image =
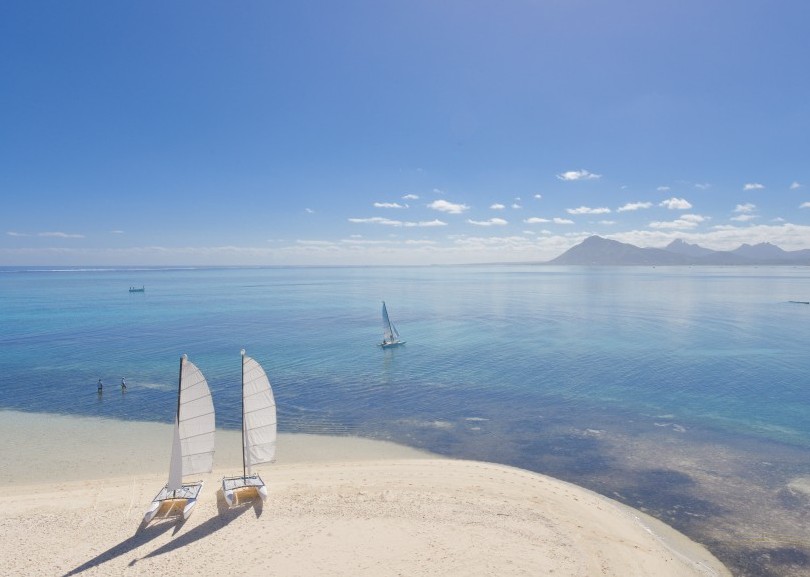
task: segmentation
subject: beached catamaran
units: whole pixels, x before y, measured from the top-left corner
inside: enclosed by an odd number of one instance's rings
[[[174,430],[168,482],[155,498],[144,517],[144,523],[149,523],[160,511],[163,517],[176,516],[175,509],[182,506],[182,517],[187,519],[196,504],[203,485],[203,481],[183,482],[184,477],[212,471],[213,462],[215,429],[215,417],[213,403],[208,385],[201,371],[183,355],[180,361],[180,371],[178,389],[177,409]]]
[[[225,477],[222,482],[224,496],[229,506],[233,506],[237,502],[239,494],[256,491],[263,501],[267,499],[267,490],[264,482],[258,473],[252,472],[252,467],[264,463],[272,462],[275,458],[277,430],[276,405],[268,377],[259,363],[242,352],[242,437],[243,471],[241,476]]]
[[[384,348],[400,345],[406,342],[399,340],[399,333],[389,318],[385,302],[383,300],[382,305],[383,337],[383,340],[380,346]]]

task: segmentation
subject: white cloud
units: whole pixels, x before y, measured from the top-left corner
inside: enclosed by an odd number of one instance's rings
[[[531,224],[536,224],[547,223],[552,222],[548,219],[539,217],[531,217],[529,218],[524,220],[524,223]],[[810,203],[807,204],[810,205]]]
[[[660,186],[655,190],[662,192],[667,192],[670,190],[670,186]]]
[[[370,217],[368,218],[348,218],[349,222],[355,223],[359,223],[380,224],[390,226],[403,226],[403,222],[401,221],[380,217]]]
[[[493,203],[489,208],[493,210],[501,210],[505,209],[505,205],[504,205],[500,203]]]
[[[522,209],[522,206],[517,203],[513,203],[511,206],[512,209]]]
[[[655,229],[673,229],[692,228],[698,225],[697,224],[680,220],[674,221],[654,221],[649,223],[648,227]]]
[[[798,207],[801,208],[810,208],[810,202],[804,202]]]
[[[298,239],[299,240],[295,240],[296,244],[313,247],[326,248],[336,248],[336,244],[330,241]]]
[[[730,220],[738,222],[747,222],[752,220],[758,218],[758,216],[753,214],[748,213],[744,213],[731,218]]]
[[[567,171],[556,175],[558,179],[565,181],[592,180],[601,178],[601,175],[592,173],[586,170],[582,169],[581,170]]]
[[[477,221],[469,219],[467,221],[468,223],[479,226],[501,226],[509,224],[506,220],[499,218],[492,218],[486,221]]]
[[[359,239],[353,236],[347,239],[341,239],[340,242],[345,245],[364,246],[387,245],[399,244],[400,241],[396,240],[381,240]]]
[[[424,228],[425,227],[447,226],[445,222],[435,219],[431,221],[420,221],[418,222],[394,220],[381,217],[370,217],[368,218],[349,218],[347,221],[358,224],[378,224],[387,226],[411,228],[416,227]]]
[[[418,200],[419,198],[419,196],[415,194],[407,194],[402,197],[403,200]]]
[[[389,229],[387,239],[369,243],[332,241],[321,238],[274,239],[271,246],[223,246],[177,247],[148,246],[98,249],[58,246],[39,249],[0,247],[0,258],[4,263],[26,265],[45,265],[57,262],[66,265],[82,265],[90,262],[101,265],[139,264],[170,265],[180,262],[190,265],[242,264],[247,265],[312,265],[335,264],[356,265],[389,264],[393,261],[402,264],[462,264],[469,263],[546,261],[558,256],[591,234],[570,226],[565,233],[538,228],[513,236],[466,236],[428,240],[421,238],[424,229],[412,230],[414,239],[397,238],[392,235],[402,234],[403,228]],[[663,247],[677,238],[715,250],[732,250],[744,243],[772,242],[785,250],[810,249],[810,226],[769,223],[742,223],[714,227],[677,229],[645,228],[613,233],[605,236],[611,239],[644,247]],[[505,231],[509,229],[474,229],[485,232]]]
[[[746,183],[743,188],[744,191],[759,190],[766,188],[762,184],[758,183]]]
[[[600,223],[598,224],[611,226],[616,224],[616,221],[608,220],[602,220],[598,222]]]
[[[427,205],[430,208],[435,210],[452,214],[460,214],[469,209],[469,205],[453,203],[445,200],[437,200]]]
[[[567,219],[556,217],[552,219],[555,224],[574,224],[574,221]]]
[[[122,230],[111,230],[110,233],[113,234],[124,234],[124,231]]]
[[[436,241],[421,239],[423,240],[414,239],[404,240],[404,245],[415,246],[426,246],[439,245]]]
[[[636,210],[645,209],[652,207],[652,202],[635,202],[633,203],[628,203],[617,209],[617,212],[636,211]]]
[[[380,202],[376,202],[372,205],[376,208],[392,208],[397,209],[408,208],[408,205],[401,205],[398,203]]]
[[[608,208],[604,207],[596,208],[592,208],[584,206],[579,207],[574,209],[566,209],[567,213],[576,215],[577,214],[606,214],[612,211]]]
[[[674,197],[663,201],[658,205],[664,207],[665,207],[671,210],[684,210],[692,208],[692,205],[686,199]]]
[[[696,183],[695,186],[695,188],[697,188],[701,190],[706,190],[710,188],[711,188],[711,184],[707,183]]]
[[[733,212],[738,213],[749,213],[753,211],[757,206],[751,203],[744,204],[737,204]]]
[[[534,198],[540,200],[538,199],[542,199],[542,195],[540,194],[536,194],[535,193]]]
[[[309,208],[304,208],[305,212],[309,214],[313,214],[315,211]]]
[[[439,245],[437,241],[421,239],[423,240],[415,240],[411,239],[407,240],[393,239],[375,240],[363,239],[359,239],[352,235],[352,237],[347,239],[341,239],[340,242],[343,246],[362,247],[389,246],[399,246],[403,245],[410,246],[422,246]]]
[[[802,185],[797,181],[793,181],[795,182],[792,182],[789,188],[792,190],[795,190],[802,187]]]
[[[430,221],[408,222],[404,223],[406,227],[417,227],[424,228],[426,227],[430,228],[434,227],[447,226],[447,223],[437,219]]]
[[[7,231],[6,235],[14,237],[27,237],[31,235],[29,235],[24,233],[20,233],[12,231]]]
[[[85,236],[81,234],[76,234],[60,232],[40,232],[37,236],[41,237],[45,237],[66,238],[64,239],[73,238],[85,238]]]
[[[687,229],[696,227],[708,218],[703,216],[694,214],[686,214],[673,221],[659,221],[651,222],[648,226],[654,229]]]

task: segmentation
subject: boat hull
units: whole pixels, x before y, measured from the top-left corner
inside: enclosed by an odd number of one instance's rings
[[[197,500],[203,486],[203,482],[201,482],[183,484],[182,488],[175,491],[170,490],[166,485],[153,500],[143,519],[143,523],[147,524],[152,521],[164,505],[168,505],[164,516],[168,517],[178,516],[172,513],[176,506],[183,504],[182,515],[184,520],[189,517],[197,503]]]
[[[382,348],[391,348],[396,347],[400,345],[402,345],[406,343],[406,341],[394,341],[396,342],[385,343],[381,343],[379,346]]]
[[[251,491],[255,491],[263,502],[267,500],[268,494],[266,486],[264,482],[258,474],[245,476],[225,477],[222,483],[224,497],[229,507],[232,507],[238,503],[238,498],[239,494]]]

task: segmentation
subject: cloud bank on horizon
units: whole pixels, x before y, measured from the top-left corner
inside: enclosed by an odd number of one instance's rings
[[[731,250],[744,243],[772,242],[787,250],[810,248],[810,182],[807,165],[810,79],[800,74],[810,42],[801,25],[810,18],[810,4],[789,0],[776,7],[759,0],[730,8],[693,0],[662,7],[638,0],[619,0],[609,6],[517,1],[506,6],[420,0],[379,9],[359,1],[314,3],[317,10],[295,5],[164,7],[156,21],[154,5],[115,5],[93,0],[80,5],[39,6],[26,3],[4,8],[0,23],[1,73],[13,90],[4,91],[0,112],[5,138],[0,140],[0,265],[164,265],[427,264],[550,260],[593,234],[641,246],[662,247],[677,238],[718,250]]]

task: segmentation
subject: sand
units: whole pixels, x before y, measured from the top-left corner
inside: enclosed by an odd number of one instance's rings
[[[666,526],[634,510],[574,485],[519,469],[487,463],[445,459],[394,444],[363,439],[306,435],[280,435],[277,463],[260,468],[270,491],[266,504],[255,498],[229,510],[219,489],[222,475],[240,472],[239,435],[232,431],[217,432],[216,466],[223,468],[202,476],[206,484],[198,505],[188,521],[158,520],[141,527],[142,515],[168,474],[170,426],[0,411],[0,575],[197,575],[201,576],[424,575],[521,575],[655,577],[724,576],[731,575],[707,550]]]

